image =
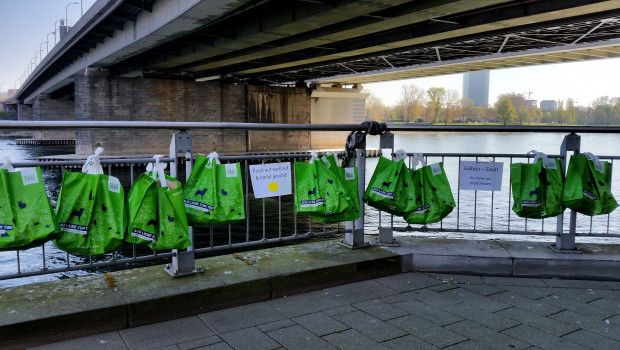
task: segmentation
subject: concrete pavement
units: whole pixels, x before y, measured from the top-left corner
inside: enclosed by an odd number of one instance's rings
[[[377,349],[447,348],[452,349],[517,348],[579,348],[612,349],[620,346],[620,245],[578,243],[583,254],[558,254],[549,249],[548,243],[399,237],[400,247],[348,250],[333,239],[225,255],[197,260],[205,272],[200,275],[172,279],[158,266],[113,272],[113,287],[100,275],[90,276],[0,290],[0,348],[17,349],[41,345],[43,349],[156,349],[350,349],[354,348]]]
[[[185,318],[82,338],[35,348],[41,349],[300,349],[518,349],[620,349],[620,282],[480,276],[410,272],[381,278],[326,288],[316,291],[201,314]]]

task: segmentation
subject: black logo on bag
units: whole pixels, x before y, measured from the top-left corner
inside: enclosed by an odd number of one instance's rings
[[[530,197],[535,196],[535,195],[538,196],[539,194],[539,188],[534,189],[536,190],[530,191]]]
[[[80,210],[74,210],[69,218],[69,221],[73,216],[77,216],[78,220],[78,223],[81,219],[82,214],[83,215],[85,209],[83,208],[78,209]]]
[[[203,198],[203,197],[207,190],[206,188],[202,188],[204,189],[195,192],[195,196],[196,196],[200,195],[202,200]]]
[[[314,188],[310,191],[308,191],[308,196],[312,195],[316,196],[316,188]]]
[[[22,209],[26,208],[27,205],[21,201],[18,201],[18,205],[20,209]]]
[[[383,187],[389,188],[391,186],[392,182],[383,182],[382,184],[382,188]]]

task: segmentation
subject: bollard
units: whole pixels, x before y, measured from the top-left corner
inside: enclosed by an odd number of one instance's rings
[[[191,225],[189,229],[190,240],[191,244],[184,252],[177,249],[172,250],[175,254],[172,258],[172,264],[165,267],[164,269],[171,277],[178,277],[202,273],[203,271],[199,266],[195,265],[194,241],[193,228]],[[178,153],[185,154],[185,179],[187,180],[191,172],[193,161],[192,135],[186,132],[182,131],[173,134],[170,145],[170,157],[174,160],[170,165],[170,176],[177,178],[178,172]]]

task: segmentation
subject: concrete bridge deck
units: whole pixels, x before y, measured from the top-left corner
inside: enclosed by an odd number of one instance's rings
[[[486,240],[476,241],[400,237],[401,247],[348,250],[333,239],[225,255],[198,260],[204,274],[172,279],[159,266],[114,272],[107,279],[102,275],[81,277],[0,290],[0,348],[9,349],[39,345],[44,349],[351,349],[463,349],[516,348],[607,349],[618,348],[620,337],[620,245],[578,244],[583,254],[559,254],[550,250],[547,243]]]

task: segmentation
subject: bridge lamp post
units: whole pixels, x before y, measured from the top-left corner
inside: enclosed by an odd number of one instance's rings
[[[49,44],[49,35],[52,34],[54,35],[55,42],[54,45],[56,45],[56,32],[54,31],[55,32],[51,32],[47,34],[47,39]],[[49,45],[48,43],[47,49],[47,53],[49,53]]]
[[[54,33],[56,33],[56,28],[57,28],[56,24],[59,22],[63,21],[63,19],[59,19],[58,21],[57,19],[54,25]],[[60,28],[58,25],[58,31],[60,34]],[[54,36],[55,40],[55,45],[56,43],[56,35]]]
[[[66,22],[65,25],[66,23],[67,34],[69,30],[68,13],[68,7],[74,4],[77,5],[80,3],[74,2],[72,3],[68,3],[70,4],[66,5],[66,16],[65,18]]]
[[[37,61],[37,55],[39,52],[39,50],[37,50],[36,52],[35,50],[34,62],[33,71],[34,69],[38,64]]]
[[[41,47],[43,44],[47,44],[47,41],[40,44],[40,62],[42,62],[43,58],[43,51]]]

